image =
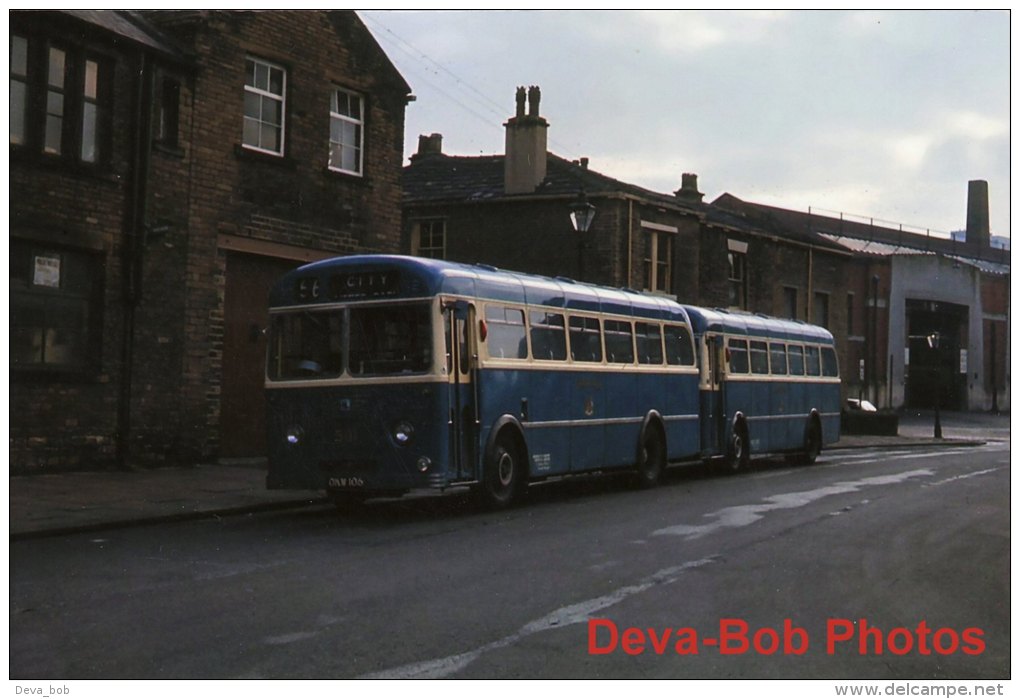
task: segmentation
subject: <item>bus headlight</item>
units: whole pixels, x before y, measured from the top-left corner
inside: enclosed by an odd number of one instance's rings
[[[431,460],[426,456],[421,456],[417,461],[417,466],[418,470],[422,473],[426,473],[428,471],[432,464]]]
[[[304,438],[304,431],[300,425],[292,425],[286,429],[285,437],[288,444],[295,445],[299,443]]]
[[[393,429],[393,436],[394,440],[398,445],[405,446],[411,442],[414,430],[411,424],[405,421],[400,421]]]

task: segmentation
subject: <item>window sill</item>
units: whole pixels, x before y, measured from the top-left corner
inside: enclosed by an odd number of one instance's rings
[[[289,157],[251,149],[241,144],[235,144],[234,148],[235,156],[240,160],[268,164],[282,169],[297,170],[297,162]]]
[[[332,179],[353,184],[363,185],[367,186],[371,185],[370,179],[363,174],[356,174],[332,169],[328,167],[322,169],[323,174]]]
[[[163,141],[153,141],[152,146],[153,151],[172,157],[182,159],[185,157],[185,151],[182,147],[175,143],[171,143]]]

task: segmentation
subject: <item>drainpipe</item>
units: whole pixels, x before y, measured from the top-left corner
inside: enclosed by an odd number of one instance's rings
[[[139,51],[137,66],[137,79],[134,104],[134,121],[130,178],[125,219],[122,272],[124,308],[116,440],[116,460],[119,469],[128,470],[130,466],[131,409],[135,323],[136,310],[141,297],[143,266],[146,238],[147,200],[151,142],[153,73],[149,58],[144,51]]]

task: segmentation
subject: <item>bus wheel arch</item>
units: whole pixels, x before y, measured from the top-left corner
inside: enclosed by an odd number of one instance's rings
[[[635,474],[638,487],[643,488],[651,488],[657,485],[666,467],[667,461],[666,435],[663,421],[658,412],[653,410],[644,418],[638,441],[635,468]]]
[[[529,476],[527,447],[521,426],[513,416],[502,416],[493,426],[485,448],[481,475],[477,488],[482,504],[488,508],[499,509],[507,507],[522,496],[526,488]]]

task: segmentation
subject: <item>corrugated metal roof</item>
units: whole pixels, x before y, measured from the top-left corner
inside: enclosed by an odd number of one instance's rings
[[[881,257],[898,256],[936,255],[936,252],[915,247],[900,245],[896,245],[884,242],[829,234],[819,232],[818,235],[855,253],[872,255]],[[985,273],[1000,275],[1010,275],[1010,265],[992,262],[975,258],[956,255],[944,255],[945,258],[974,267]]]

